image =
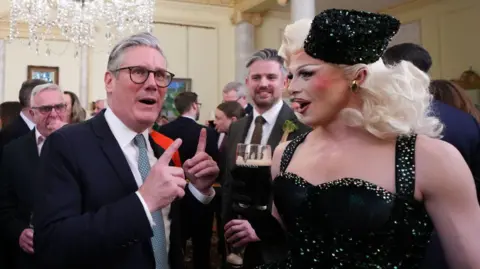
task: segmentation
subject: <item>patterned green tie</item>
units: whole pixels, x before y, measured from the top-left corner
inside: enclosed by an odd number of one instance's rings
[[[152,227],[154,236],[152,238],[152,244],[156,265],[155,269],[168,269],[168,256],[166,246],[166,237],[164,223],[161,210],[159,210],[152,213],[152,218],[156,225]],[[141,134],[137,134],[134,139],[134,144],[139,148],[138,167],[140,173],[143,181],[144,181],[149,173],[150,169],[150,165],[147,153],[146,142],[144,136]]]

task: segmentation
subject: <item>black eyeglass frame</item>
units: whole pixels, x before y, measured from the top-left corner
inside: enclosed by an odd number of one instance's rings
[[[48,114],[52,112],[54,110],[58,113],[62,113],[66,111],[67,107],[68,106],[64,103],[60,103],[62,104],[49,105],[43,106],[31,107],[31,109],[37,110],[42,114]]]
[[[166,70],[162,69],[154,70],[150,70],[144,67],[140,66],[130,66],[126,67],[122,67],[114,70],[111,72],[118,72],[124,70],[129,70],[129,73],[130,79],[133,83],[138,84],[142,84],[146,82],[150,76],[150,74],[153,74],[155,78],[155,73],[160,71],[166,73],[170,75],[170,81],[165,85],[159,85],[159,81],[155,80],[158,87],[167,87],[172,83],[173,79],[175,76],[175,74]],[[132,78],[132,70],[136,68],[139,68],[144,70],[148,73],[144,80],[145,81],[140,82],[136,81]]]

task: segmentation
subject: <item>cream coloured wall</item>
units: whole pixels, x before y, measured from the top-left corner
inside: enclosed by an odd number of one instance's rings
[[[478,35],[478,28],[480,25],[480,1],[476,0],[444,0],[413,10],[402,11],[401,7],[396,8],[401,11],[390,10],[390,13],[405,23],[418,21],[421,26],[421,43],[431,54],[433,61],[433,65],[430,73],[433,78],[443,78],[447,79],[458,78],[462,72],[468,70],[470,66],[476,71],[480,73],[480,53],[478,53],[480,46],[480,35]]]
[[[28,41],[24,39],[15,40],[10,43],[5,42],[5,70],[4,93],[0,100],[7,101],[18,101],[18,92],[22,83],[27,79],[27,65],[48,66],[59,66],[59,83],[62,87],[78,94],[80,79],[80,63],[78,58],[74,58],[75,51],[72,45],[61,41],[49,41],[51,53],[49,57],[45,53],[46,49],[43,45],[39,50],[39,54],[36,53],[35,50],[28,47]]]
[[[265,14],[263,22],[261,26],[256,28],[255,39],[255,44],[257,49],[270,48],[278,50],[280,47],[284,29],[290,22],[290,14],[285,12],[273,11],[275,12],[269,12]]]

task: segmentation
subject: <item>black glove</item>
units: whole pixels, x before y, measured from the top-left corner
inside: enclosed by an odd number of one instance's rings
[[[245,208],[239,206],[238,203],[234,203],[233,210],[236,214],[241,215],[244,219],[248,220],[252,227],[255,231],[258,237],[263,241],[270,243],[280,242],[284,242],[286,235],[278,220],[273,216],[269,210],[260,210],[255,207],[251,207]]]

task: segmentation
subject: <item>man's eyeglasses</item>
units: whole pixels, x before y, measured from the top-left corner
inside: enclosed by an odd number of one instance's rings
[[[157,86],[162,87],[168,87],[171,83],[175,75],[168,71],[160,69],[158,70],[150,70],[146,68],[138,66],[134,66],[130,67],[124,67],[114,70],[114,72],[125,70],[129,70],[130,76],[130,80],[136,84],[142,84],[146,82],[150,75],[150,73],[153,73],[155,81]]]
[[[54,105],[50,105],[34,107],[31,108],[39,111],[39,112],[43,114],[47,114],[54,110],[58,113],[62,113],[65,112],[66,108],[66,104],[56,104]]]

